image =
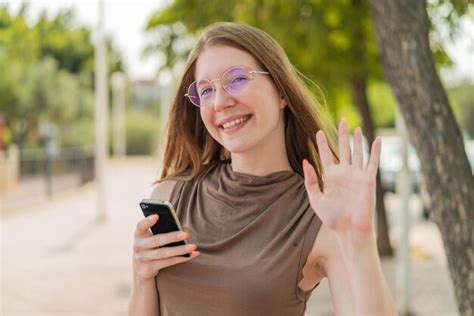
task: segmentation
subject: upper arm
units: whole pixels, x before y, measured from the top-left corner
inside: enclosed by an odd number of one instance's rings
[[[349,314],[354,313],[355,309],[354,303],[354,299],[350,283],[350,276],[348,270],[344,261],[342,253],[333,232],[323,224],[322,224],[321,228],[312,251],[317,252],[317,262],[315,266],[320,267],[324,274],[328,279],[332,301],[336,314]]]
[[[175,185],[177,181],[175,180],[166,180],[164,181],[156,184],[151,194],[151,199],[168,200],[170,200],[171,194]]]

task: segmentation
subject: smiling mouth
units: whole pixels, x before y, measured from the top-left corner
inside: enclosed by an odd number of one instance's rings
[[[218,126],[219,128],[220,129],[227,130],[244,123],[245,122],[253,115],[251,114],[244,116],[234,120]]]

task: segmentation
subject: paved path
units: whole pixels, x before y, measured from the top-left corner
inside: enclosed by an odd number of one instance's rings
[[[90,184],[78,190],[66,193],[49,201],[3,215],[1,226],[1,315],[10,316],[63,315],[85,315],[89,316],[110,315],[126,315],[131,282],[131,260],[133,237],[136,222],[142,218],[138,205],[139,199],[149,196],[151,185],[159,166],[157,161],[149,158],[136,158],[112,161],[108,164],[107,219],[105,224],[95,224],[95,186]],[[413,231],[412,240],[414,244],[412,312],[417,315],[457,315],[452,288],[447,271],[438,231],[434,224],[417,224]],[[327,283],[323,281],[310,300],[306,315],[334,315]],[[382,263],[393,293],[398,293],[396,280],[397,268],[395,258]]]

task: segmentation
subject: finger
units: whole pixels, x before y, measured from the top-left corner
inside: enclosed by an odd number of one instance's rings
[[[348,131],[347,120],[343,118],[340,122],[338,130],[339,136],[338,134],[338,139],[340,158],[340,162],[342,163],[346,163],[350,164],[351,162],[351,150],[349,142]]]
[[[320,188],[319,187],[317,175],[312,165],[305,159],[303,161],[304,183],[307,191],[312,194],[317,194],[317,195],[321,194]]]
[[[178,256],[166,259],[165,260],[159,259],[154,262],[155,265],[157,270],[160,270],[167,267],[186,262],[195,258],[199,256],[201,252],[197,251],[193,251],[190,257],[188,257]]]
[[[162,234],[152,235],[148,237],[144,238],[142,237],[136,238],[133,248],[134,252],[139,252],[145,250],[153,249],[158,248],[171,243],[181,241],[186,239],[190,236],[188,232],[176,231],[178,232],[173,232]]]
[[[316,138],[319,151],[319,153],[324,170],[325,169],[330,166],[334,164],[334,163],[331,151],[328,144],[327,139],[323,131],[319,130],[316,134]]]
[[[371,152],[370,155],[370,159],[367,168],[367,172],[373,176],[374,177],[375,177],[377,172],[379,163],[381,148],[381,139],[380,137],[376,137],[376,138],[372,144]]]
[[[363,151],[362,136],[362,132],[360,127],[357,127],[354,132],[354,146],[353,161],[353,165],[360,169],[364,168],[363,167]]]
[[[176,231],[177,232],[172,232],[161,234],[159,234],[147,239],[147,248],[155,248],[164,246],[171,243],[184,240],[188,238],[189,237],[189,233],[188,232]]]
[[[135,237],[145,237],[150,235],[150,233],[148,229],[154,225],[157,221],[159,217],[157,214],[153,214],[138,222],[135,232]]]
[[[147,251],[142,254],[141,259],[150,261],[160,259],[167,259],[176,256],[180,256],[191,252],[197,249],[197,244],[189,244],[187,245],[167,247],[163,247]]]

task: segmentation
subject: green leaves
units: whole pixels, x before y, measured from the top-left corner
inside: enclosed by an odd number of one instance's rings
[[[14,133],[18,132],[20,123],[27,126],[29,135],[33,140],[37,135],[36,128],[40,119],[62,126],[67,126],[85,118],[92,118],[93,110],[94,45],[91,41],[91,30],[77,25],[72,10],[61,11],[51,18],[44,11],[35,23],[28,23],[26,16],[29,7],[26,3],[16,15],[10,13],[5,5],[0,5],[0,68],[2,72],[0,79],[0,112],[6,114],[8,122]],[[120,55],[113,47],[110,39],[107,44],[109,55],[109,72],[123,69]]]

